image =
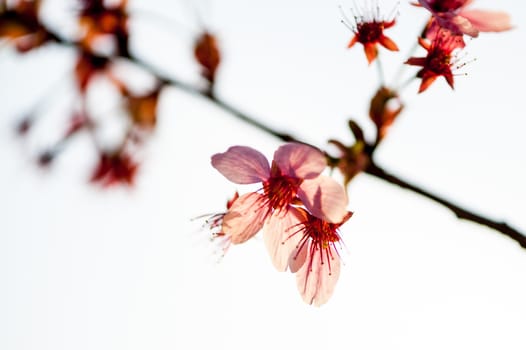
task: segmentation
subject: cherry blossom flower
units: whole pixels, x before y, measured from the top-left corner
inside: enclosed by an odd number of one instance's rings
[[[102,186],[107,187],[118,184],[122,184],[133,185],[137,171],[138,165],[127,153],[123,152],[112,153],[102,152],[99,157],[99,162],[91,177],[90,181],[94,183],[100,183]]]
[[[225,255],[231,244],[231,236],[224,231],[223,226],[224,218],[232,207],[239,197],[238,191],[236,192],[231,199],[227,201],[226,208],[227,210],[223,212],[210,215],[207,218],[204,226],[208,228],[212,235],[211,240],[215,242],[219,247],[221,252],[221,256]]]
[[[327,165],[325,157],[321,151],[312,147],[298,143],[287,143],[276,150],[271,167],[263,154],[253,148],[242,146],[232,146],[224,153],[220,153],[212,156],[212,165],[223,175],[232,182],[239,184],[247,184],[262,183],[262,188],[257,191],[247,193],[238,198],[223,219],[223,226],[224,232],[230,235],[232,243],[237,244],[245,242],[256,234],[265,224],[264,235],[265,241],[279,240],[294,221],[295,211],[291,208],[295,205],[302,204],[315,216],[331,222],[339,222],[346,213],[347,198],[343,187],[330,177],[320,175]],[[278,270],[285,270],[287,266],[286,260],[272,259]],[[284,250],[293,250],[292,246],[284,245]],[[283,254],[279,252],[270,252],[271,256]],[[269,235],[276,236],[269,239]]]
[[[465,48],[466,44],[464,39],[462,33],[457,33],[456,31],[452,31],[446,28],[442,27],[435,17],[431,17],[426,26],[423,33],[422,37],[428,40],[428,41],[432,41],[436,39],[438,35],[443,35],[443,32],[448,32],[457,37],[453,43],[456,47],[460,49]]]
[[[347,212],[340,222],[336,223],[331,223],[310,214],[299,207],[296,211],[300,222],[296,225],[291,227],[291,232],[289,238],[296,237],[296,246],[289,258],[289,266],[291,271],[296,273],[297,287],[304,301],[309,304],[320,306],[328,301],[332,295],[340,273],[340,254],[338,250],[342,242],[339,232],[339,228],[352,216],[353,212]]]
[[[344,20],[341,21],[355,34],[348,44],[348,48],[352,47],[357,43],[361,43],[363,46],[365,54],[369,64],[375,60],[378,54],[377,44],[379,44],[391,51],[397,51],[399,50],[395,42],[383,34],[384,30],[394,26],[395,22],[395,18],[382,19],[380,15],[378,5],[376,5],[376,8],[368,11],[364,10],[365,14],[358,14],[352,13],[352,19],[344,15]]]
[[[423,68],[416,74],[422,81],[419,90],[420,93],[426,90],[439,76],[443,76],[449,85],[454,89],[454,82],[452,70],[456,68],[455,64],[457,63],[455,58],[454,53],[459,47],[459,41],[462,41],[462,37],[454,34],[448,30],[441,30],[439,34],[431,41],[423,38],[419,38],[420,45],[426,49],[427,53],[426,57],[411,57],[404,63],[411,65],[421,66]]]
[[[480,32],[499,32],[508,30],[512,28],[509,15],[506,13],[498,11],[476,10],[467,9],[468,5],[474,0],[418,0],[419,4],[431,12],[440,27],[448,29],[458,35],[465,34],[472,37],[477,37]]]

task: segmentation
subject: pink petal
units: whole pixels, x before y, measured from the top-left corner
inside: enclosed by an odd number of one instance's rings
[[[232,146],[224,153],[220,153],[213,155],[211,161],[213,166],[223,175],[229,180],[238,184],[248,184],[261,182],[269,178],[270,168],[266,157],[258,151],[249,147],[241,146]]]
[[[474,10],[465,10],[467,11],[462,11],[461,15],[469,20],[474,27],[478,30],[482,32],[499,32],[508,30],[512,28],[510,16],[507,13],[494,11]]]
[[[306,261],[296,274],[296,280],[298,289],[304,301],[309,304],[313,304],[318,307],[327,302],[332,295],[340,273],[340,260],[337,252],[331,246],[327,249],[319,249],[319,247],[313,247],[311,241],[301,249],[305,250],[306,257]]]
[[[298,229],[298,225],[301,219],[301,214],[298,209],[291,206],[285,215],[273,214],[265,224],[263,235],[264,241],[272,261],[275,267],[278,271],[286,271],[290,255],[295,248],[302,235],[296,233]]]
[[[305,180],[300,186],[297,194],[307,209],[315,216],[332,223],[339,223],[347,213],[346,207],[348,202],[346,194],[343,187],[332,178],[325,176],[320,176],[311,180]]]
[[[462,33],[472,37],[478,37],[479,31],[475,26],[473,26],[472,22],[466,18],[462,16],[459,15],[452,18],[451,23],[453,24],[454,28],[451,29],[454,31],[459,31]]]
[[[425,8],[430,11],[433,12],[432,8],[431,7],[431,1],[427,0],[418,0],[418,3]]]
[[[234,244],[239,244],[244,242],[253,237],[263,226],[267,213],[267,208],[261,205],[261,200],[263,200],[263,196],[257,193],[247,193],[237,199],[224,217],[222,228],[224,234],[231,236],[231,242]]]
[[[289,266],[290,270],[292,273],[296,273],[305,263],[307,256],[307,249],[304,248],[306,247],[308,243],[306,241],[302,241],[293,251],[289,259]]]
[[[302,179],[308,179],[316,177],[324,170],[327,165],[326,159],[321,151],[313,147],[298,143],[287,143],[278,148],[274,154],[274,160],[281,171],[286,175]]]

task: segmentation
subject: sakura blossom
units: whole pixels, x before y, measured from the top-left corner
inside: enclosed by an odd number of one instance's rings
[[[458,42],[462,42],[462,37],[453,33],[448,30],[441,30],[439,34],[431,41],[423,38],[419,38],[419,44],[428,51],[426,57],[411,57],[404,63],[423,67],[417,72],[417,77],[423,79],[419,88],[419,93],[425,91],[439,76],[443,76],[449,85],[454,89],[454,84],[453,71],[456,67],[456,61],[454,53],[461,46]]]
[[[425,8],[430,11],[432,15],[440,27],[448,29],[458,35],[465,34],[472,37],[477,37],[480,32],[500,32],[508,30],[512,28],[510,17],[507,13],[499,11],[493,11],[473,9],[467,8],[474,0],[419,0],[418,3]]]
[[[224,218],[237,200],[238,200],[239,196],[238,192],[235,192],[232,198],[227,201],[226,206],[226,211],[223,212],[206,215],[207,217],[205,223],[202,227],[207,227],[211,234],[211,241],[214,241],[220,249],[221,256],[224,256],[228,250],[231,244],[231,236],[225,233],[223,227]]]
[[[113,185],[120,184],[133,185],[134,183],[138,168],[138,165],[127,152],[121,151],[116,153],[102,152],[99,156],[99,161],[95,169],[92,174],[90,181],[94,183],[99,183],[104,187],[108,187]]]
[[[212,165],[229,180],[238,184],[247,184],[262,183],[261,189],[244,194],[237,200],[223,219],[223,228],[225,233],[230,235],[232,243],[237,244],[247,241],[264,227],[264,238],[266,242],[283,241],[289,227],[296,221],[294,206],[303,205],[313,215],[329,222],[339,222],[346,214],[347,197],[342,186],[330,177],[321,174],[327,165],[325,157],[321,151],[308,145],[297,143],[287,143],[276,149],[271,166],[265,156],[256,150],[245,146],[232,146],[225,152],[212,156]],[[279,249],[270,252],[271,256],[280,256],[292,250],[293,246],[290,242]],[[287,267],[286,259],[273,258],[274,266],[283,272]]]
[[[339,249],[342,243],[341,237],[339,233],[339,227],[346,223],[354,213],[348,211],[339,223],[330,223],[324,220],[311,215],[306,211],[300,208],[297,215],[301,216],[300,223],[293,227],[291,237],[298,236],[298,243],[289,258],[289,264],[291,272],[296,272],[296,277],[297,287],[304,301],[309,304],[320,306],[328,301],[332,295],[340,274],[340,254]]]
[[[384,19],[380,13],[378,5],[373,4],[370,8],[359,9],[357,8],[351,9],[352,19],[344,14],[344,20],[341,21],[355,34],[348,44],[348,48],[352,47],[357,43],[362,43],[368,63],[371,64],[376,58],[378,54],[377,44],[379,44],[391,51],[399,51],[398,47],[395,42],[384,34],[384,29],[391,28],[396,23],[393,14]]]

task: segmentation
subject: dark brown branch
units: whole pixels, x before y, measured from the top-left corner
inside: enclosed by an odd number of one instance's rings
[[[279,132],[249,116],[228,103],[220,99],[208,89],[204,90],[199,89],[191,85],[182,82],[174,78],[170,78],[162,74],[148,63],[134,56],[130,55],[124,58],[126,58],[132,62],[153,74],[161,81],[166,84],[174,86],[191,94],[199,96],[207,99],[228,113],[245,122],[285,142],[298,140],[291,135]]]
[[[424,189],[410,183],[386,171],[372,161],[364,171],[368,174],[418,194],[439,204],[452,211],[458,218],[476,223],[491,228],[500,233],[516,241],[521,247],[526,248],[526,236],[517,230],[502,222],[497,222],[475,213],[459,206],[443,198]],[[209,89],[203,90],[175,79],[164,74],[143,60],[128,53],[120,58],[126,59],[148,71],[159,79],[162,83],[171,85],[189,93],[206,99],[220,108],[238,119],[251,125],[285,142],[293,141],[307,143],[289,134],[276,131],[271,127],[262,123],[228,103],[220,99]],[[76,43],[65,40],[54,34],[53,38],[55,42],[68,46],[77,47]]]
[[[477,223],[493,229],[503,234],[516,241],[521,247],[526,248],[526,236],[521,233],[504,222],[499,222],[492,220],[463,208],[435,194],[431,193],[396,176],[389,173],[371,161],[369,165],[365,170],[366,173],[383,180],[423,196],[445,207],[454,213],[457,218]]]

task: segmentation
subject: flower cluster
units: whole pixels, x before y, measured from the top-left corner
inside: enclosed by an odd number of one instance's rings
[[[453,89],[454,84],[453,71],[460,67],[456,58],[456,53],[466,46],[463,36],[477,37],[480,32],[499,32],[511,29],[510,18],[506,13],[494,11],[474,10],[467,8],[473,0],[419,0],[415,5],[427,9],[431,14],[430,18],[419,39],[419,43],[427,52],[426,57],[411,57],[405,61],[405,64],[423,67],[417,72],[416,77],[422,80],[419,90],[419,94],[426,90],[436,78],[442,76]],[[380,45],[391,51],[398,51],[398,47],[395,42],[384,34],[384,30],[393,27],[396,21],[393,15],[384,18],[380,15],[379,6],[374,0],[372,3],[351,9],[351,18],[344,14],[342,22],[355,34],[348,45],[349,49],[359,42],[363,45],[365,55],[369,64],[377,58],[378,54],[377,46]]]
[[[427,52],[426,57],[411,57],[404,63],[423,67],[417,72],[417,77],[422,79],[418,93],[425,91],[437,77],[443,76],[452,89],[454,86],[453,71],[459,66],[455,56],[456,52],[466,46],[464,36],[477,37],[480,32],[499,32],[511,29],[510,18],[506,13],[501,12],[466,9],[473,0],[419,0],[420,5],[431,12],[431,16],[418,42]]]
[[[212,157],[212,165],[229,180],[238,184],[262,184],[259,189],[234,198],[228,205],[227,211],[212,217],[210,226],[215,237],[221,237],[226,247],[245,242],[262,230],[265,244],[274,266],[280,271],[289,270],[296,275],[297,287],[305,302],[319,306],[329,299],[339,276],[341,239],[339,229],[353,214],[346,209],[347,198],[345,189],[329,177],[320,174],[328,166],[339,169],[344,177],[343,182],[346,187],[356,175],[371,166],[373,153],[405,106],[399,96],[400,86],[393,88],[384,86],[384,79],[378,54],[378,45],[390,51],[398,51],[398,45],[383,32],[396,24],[396,8],[387,16],[381,16],[378,4],[374,1],[351,9],[351,17],[344,13],[342,22],[354,33],[347,48],[362,44],[368,64],[378,62],[381,84],[370,102],[369,116],[376,128],[376,140],[372,142],[367,141],[361,127],[354,120],[349,120],[349,127],[354,137],[354,143],[348,146],[337,140],[328,140],[341,154],[337,157],[325,156],[321,151],[301,143],[288,143],[276,149],[271,165],[261,153],[249,147],[235,146]],[[403,64],[421,67],[419,71],[410,78],[421,78],[419,93],[424,91],[441,75],[453,89],[454,83],[454,70],[459,67],[455,54],[466,45],[464,34],[475,38],[481,31],[503,31],[511,28],[508,16],[502,13],[471,10],[464,9],[472,1],[466,0],[420,0],[418,6],[423,7],[432,13],[417,42],[428,52],[424,57],[409,57]],[[203,67],[214,66],[207,60],[201,59]],[[214,52],[204,45],[202,53]]]
[[[261,183],[261,188],[257,191],[245,193],[231,203],[227,212],[221,216],[221,232],[233,245],[245,242],[262,230],[265,244],[274,265],[280,272],[288,269],[296,274],[298,288],[305,302],[319,306],[329,300],[339,275],[340,262],[338,248],[342,241],[337,230],[353,215],[347,210],[347,196],[342,186],[330,177],[321,174],[327,166],[325,155],[316,148],[301,143],[287,143],[277,149],[270,165],[265,156],[255,149],[243,146],[232,146],[226,152],[212,155],[212,165],[229,180],[237,184],[250,184]]]
[[[132,18],[127,0],[75,0],[76,31],[68,35],[57,32],[41,19],[45,0],[0,0],[0,40],[11,44],[19,54],[25,54],[51,43],[63,44],[75,48],[72,76],[76,88],[69,114],[65,116],[64,129],[42,150],[38,149],[37,164],[43,167],[50,167],[59,154],[65,150],[71,139],[82,134],[89,134],[90,144],[94,145],[96,161],[88,178],[91,183],[100,185],[105,188],[119,184],[131,187],[140,168],[139,153],[157,126],[157,107],[165,87],[171,80],[161,76],[133,56],[130,46],[130,29]],[[214,35],[209,31],[203,29],[195,34],[194,50],[196,66],[201,68],[201,77],[206,83],[210,94],[220,62],[219,45]],[[51,106],[62,96],[57,96],[56,89],[49,89],[49,93],[30,110],[26,111],[16,127],[17,135],[28,137],[42,113],[39,108],[44,104]],[[102,85],[113,99],[109,110],[90,104],[88,96],[93,95]],[[118,129],[114,140],[102,140],[106,130],[112,129],[117,125]],[[134,75],[144,77],[150,82],[138,87]]]

